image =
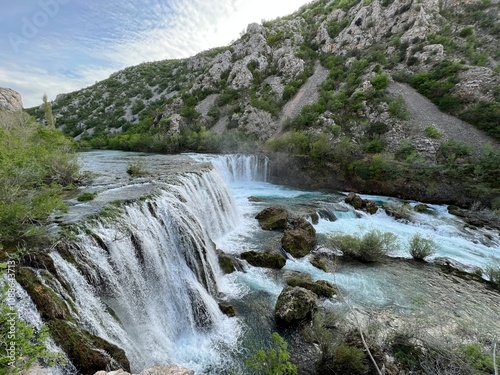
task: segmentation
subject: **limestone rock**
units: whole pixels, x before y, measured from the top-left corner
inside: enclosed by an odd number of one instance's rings
[[[269,207],[263,210],[255,217],[259,222],[260,227],[265,230],[282,230],[286,229],[288,221],[289,214],[286,208],[274,206],[273,207]]]
[[[250,264],[257,267],[261,267],[277,269],[281,269],[285,264],[286,260],[283,256],[279,254],[265,253],[261,253],[254,251],[248,251],[241,254],[242,259],[246,260]]]
[[[144,370],[139,374],[133,374],[136,375],[195,375],[194,371],[185,368],[180,366],[156,366]],[[108,372],[104,371],[98,371],[93,375],[131,375],[127,372],[122,370],[115,371]]]
[[[232,317],[236,316],[236,312],[233,305],[223,303],[219,303],[219,307],[222,312],[227,316]]]
[[[282,291],[278,298],[275,308],[275,319],[278,324],[285,326],[290,325],[306,318],[310,318],[317,307],[316,303],[318,298],[316,294],[302,287],[293,287],[287,286]]]
[[[297,277],[293,278],[287,278],[287,284],[292,287],[301,287],[308,290],[312,291],[314,293],[319,297],[325,297],[329,298],[336,294],[336,289],[332,284],[325,280],[319,280],[314,282],[305,278]]]
[[[234,256],[227,254],[220,250],[217,250],[218,259],[219,261],[219,265],[224,274],[228,274],[237,271],[241,271],[242,269],[240,262]]]
[[[23,109],[22,97],[19,93],[9,88],[0,88],[0,110],[4,110],[13,112],[22,111]]]
[[[269,112],[249,106],[245,111],[238,119],[238,129],[248,134],[254,135],[261,140],[264,141],[268,139],[277,131],[278,127],[278,123],[274,120],[272,116]]]
[[[363,199],[353,192],[350,192],[344,201],[354,207],[355,209],[360,210],[362,209],[371,214],[375,214],[378,210],[378,207],[374,201],[370,200],[365,200]]]
[[[284,234],[281,241],[284,249],[294,257],[303,257],[311,252],[316,244],[316,232],[313,226],[307,220],[300,218],[292,221],[293,229],[285,230]]]

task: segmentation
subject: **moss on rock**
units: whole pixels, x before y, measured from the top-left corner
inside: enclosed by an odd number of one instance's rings
[[[115,345],[110,343],[103,339],[87,332],[73,323],[61,320],[49,321],[48,326],[52,337],[55,341],[65,352],[71,361],[81,374],[93,374],[100,370],[109,368],[114,370],[123,369],[130,372],[130,365],[124,351]]]
[[[257,267],[263,267],[276,269],[280,269],[286,264],[286,260],[283,256],[279,254],[267,253],[261,253],[254,251],[249,251],[241,254],[242,259],[246,260],[250,264]]]
[[[286,229],[288,221],[289,214],[286,208],[282,207],[272,206],[274,207],[269,207],[263,210],[255,217],[259,222],[260,227],[265,230],[282,230]]]

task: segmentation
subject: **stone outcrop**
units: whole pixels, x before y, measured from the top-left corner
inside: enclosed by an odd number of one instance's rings
[[[149,368],[144,370],[138,374],[132,374],[135,375],[195,375],[194,371],[178,366],[154,366],[156,367]],[[115,371],[108,372],[104,371],[98,371],[93,375],[131,375],[130,373],[123,370],[119,370]]]
[[[0,110],[4,110],[13,112],[22,111],[23,109],[22,97],[19,93],[9,88],[0,88]]]
[[[282,291],[278,298],[275,308],[275,320],[279,325],[286,326],[296,323],[306,318],[310,318],[317,307],[317,295],[309,290],[301,287],[293,287],[287,286]]]
[[[311,252],[314,248],[316,244],[316,231],[311,223],[302,218],[296,218],[291,223],[293,229],[286,229],[281,241],[283,249],[295,257],[303,257]]]
[[[288,221],[289,214],[286,208],[274,206],[275,207],[269,207],[263,210],[255,217],[258,221],[261,228],[265,230],[282,230],[286,229]]]
[[[222,271],[226,274],[228,274],[237,271],[241,271],[242,269],[240,262],[238,259],[231,255],[227,254],[220,250],[217,250],[218,259],[219,261],[219,265]]]
[[[356,194],[352,192],[350,192],[344,201],[352,206],[356,209],[359,210],[363,210],[371,214],[375,214],[378,210],[378,207],[374,201],[370,200],[365,200],[360,197]]]
[[[246,260],[250,264],[256,267],[260,267],[278,269],[280,269],[285,266],[286,260],[283,256],[279,254],[267,253],[261,253],[254,251],[248,251],[241,254],[242,259]]]

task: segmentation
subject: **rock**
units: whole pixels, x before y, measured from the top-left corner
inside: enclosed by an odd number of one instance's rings
[[[246,260],[250,264],[257,267],[261,267],[277,269],[281,269],[285,264],[286,260],[283,256],[279,254],[265,253],[259,253],[255,251],[249,251],[241,254],[242,259]]]
[[[0,110],[10,111],[11,112],[15,112],[22,111],[23,109],[22,97],[19,93],[9,88],[0,88]]]
[[[178,366],[156,366],[144,370],[139,374],[134,375],[195,375],[194,371]],[[98,371],[93,375],[130,375],[129,373],[120,369],[120,370],[108,372],[104,371]]]
[[[353,192],[350,192],[344,201],[352,206],[356,209],[361,209],[363,205],[363,200],[358,195]]]
[[[254,202],[262,202],[262,199],[254,196],[251,196],[247,198],[249,200],[247,201]]]
[[[275,309],[275,319],[278,325],[287,326],[307,318],[310,318],[317,307],[317,295],[309,290],[301,287],[293,287],[287,286],[282,291],[278,298]]]
[[[227,254],[220,250],[217,250],[218,259],[219,261],[219,265],[224,274],[228,274],[233,272],[236,271],[242,271],[242,269],[241,265],[238,260],[234,256]]]
[[[466,217],[466,216],[465,212],[458,207],[453,205],[449,205],[447,209],[450,214],[460,217]]]
[[[309,260],[310,263],[315,267],[325,272],[328,272],[328,267],[327,262],[324,261],[320,255],[313,255]]]
[[[229,304],[219,303],[219,307],[222,312],[223,313],[227,316],[232,317],[236,316],[236,312],[235,311],[234,306],[233,306]]]
[[[296,278],[290,278],[287,280],[287,284],[292,287],[300,287],[311,291],[319,297],[324,297],[329,298],[336,294],[336,289],[332,284],[325,280],[320,280],[315,282],[302,278],[298,277]]]
[[[145,370],[140,373],[140,375],[195,375],[194,371],[185,368],[180,366],[156,366]]]
[[[355,209],[359,210],[363,209],[367,212],[371,214],[375,214],[378,210],[378,207],[374,201],[370,200],[364,200],[356,194],[354,192],[350,192],[344,201],[354,207]]]
[[[292,226],[293,224],[293,229],[285,231],[281,241],[283,249],[295,257],[302,257],[310,253],[314,248],[317,242],[316,237],[316,232],[313,226],[306,220],[302,218],[293,220]]]
[[[47,323],[51,336],[66,354],[78,371],[83,374],[91,374],[103,368],[118,369],[124,369],[130,372],[130,365],[124,351],[118,347],[97,336],[93,335],[74,324],[63,320],[54,320]]]
[[[374,201],[370,200],[363,200],[363,202],[366,212],[373,215],[374,214],[378,211],[378,207]]]
[[[282,230],[286,229],[288,221],[289,214],[286,208],[274,206],[275,207],[268,207],[262,211],[255,217],[259,222],[260,227],[265,230]]]
[[[417,212],[424,212],[428,210],[430,208],[425,204],[420,203],[414,206],[414,210]]]

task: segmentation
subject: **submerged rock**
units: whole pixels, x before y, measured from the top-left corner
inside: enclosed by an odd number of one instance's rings
[[[278,298],[275,308],[275,319],[278,325],[287,326],[307,318],[310,318],[317,307],[316,303],[318,298],[316,294],[304,288],[287,286],[282,291]]]
[[[261,267],[277,269],[281,269],[285,264],[286,260],[283,256],[279,254],[267,253],[261,253],[254,251],[249,251],[241,254],[242,259],[246,260],[250,264],[257,267]]]
[[[221,250],[217,250],[218,259],[219,261],[219,265],[224,274],[228,274],[237,271],[241,271],[242,269],[240,262],[240,261],[233,256],[225,253]]]
[[[236,312],[233,305],[223,303],[219,303],[219,307],[222,312],[223,313],[227,316],[232,317],[236,316]]]
[[[269,207],[263,210],[255,217],[259,222],[260,227],[265,230],[282,230],[286,229],[288,221],[289,215],[288,211],[284,207],[272,206],[274,207]]]

